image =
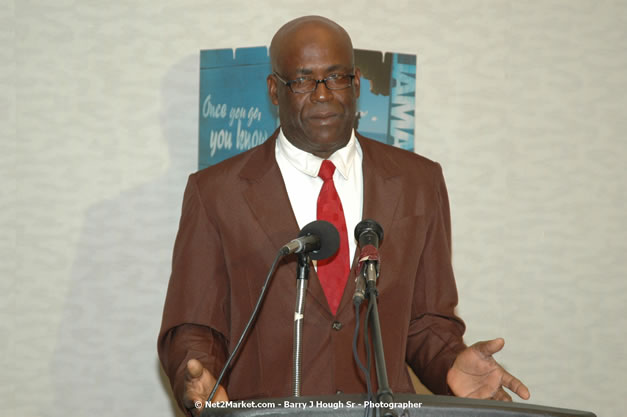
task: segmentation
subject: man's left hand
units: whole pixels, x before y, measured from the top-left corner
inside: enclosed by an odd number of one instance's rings
[[[511,397],[504,389],[504,386],[523,399],[527,400],[530,396],[528,388],[518,379],[506,371],[492,356],[504,347],[504,339],[498,338],[489,341],[477,342],[460,353],[457,357],[452,367],[447,373],[447,383],[454,395],[467,398],[490,399],[505,401],[512,401]]]

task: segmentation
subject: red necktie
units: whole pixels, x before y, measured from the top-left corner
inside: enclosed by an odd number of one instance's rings
[[[347,229],[342,204],[333,181],[333,175],[336,168],[330,160],[323,160],[318,176],[324,181],[317,202],[317,220],[327,220],[337,228],[340,238],[340,247],[334,256],[317,262],[317,273],[331,311],[335,315],[339,306],[349,274],[349,250]]]

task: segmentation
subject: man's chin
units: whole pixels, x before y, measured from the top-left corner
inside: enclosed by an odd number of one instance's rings
[[[330,136],[318,136],[314,138],[311,138],[311,142],[317,145],[316,147],[319,152],[332,153],[346,146],[346,145],[350,139],[350,134],[345,138],[338,140],[339,133],[335,132]]]
[[[344,126],[331,125],[325,126],[321,126],[309,125],[308,135],[313,142],[322,144],[341,143],[346,144],[350,140],[352,129]]]
[[[344,128],[340,129],[336,128],[326,128],[314,127],[310,125],[305,125],[300,129],[293,131],[284,128],[283,132],[286,137],[291,143],[300,149],[318,156],[327,157],[332,153],[339,149],[343,148],[347,144],[351,137],[352,129],[348,129]]]

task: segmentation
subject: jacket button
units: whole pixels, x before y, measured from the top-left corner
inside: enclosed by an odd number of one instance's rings
[[[339,331],[343,326],[343,324],[342,323],[338,321],[334,321],[332,324],[332,328],[337,331]]]

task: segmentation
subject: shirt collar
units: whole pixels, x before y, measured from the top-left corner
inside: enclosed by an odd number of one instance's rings
[[[284,157],[297,169],[303,173],[312,177],[317,177],[322,163],[324,159],[300,149],[295,146],[286,138],[281,129],[277,139],[277,147]],[[346,146],[336,151],[328,158],[335,166],[337,171],[341,174],[344,179],[347,179],[357,154],[360,150],[353,130],[349,141]]]

